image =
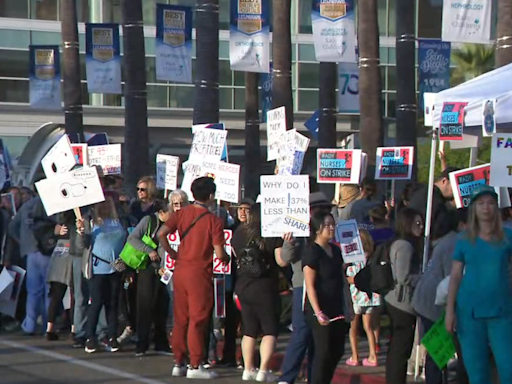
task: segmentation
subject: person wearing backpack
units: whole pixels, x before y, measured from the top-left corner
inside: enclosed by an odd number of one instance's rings
[[[414,289],[420,277],[421,269],[421,260],[420,256],[421,242],[424,231],[424,226],[422,216],[418,211],[407,207],[398,212],[396,220],[396,238],[392,243],[389,249],[389,259],[395,284],[394,288],[385,295],[386,309],[391,321],[391,338],[386,363],[386,384],[406,384],[407,370],[407,363],[412,351],[414,340],[416,317],[412,303]]]

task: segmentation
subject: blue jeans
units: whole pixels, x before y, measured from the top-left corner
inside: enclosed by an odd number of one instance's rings
[[[35,333],[37,329],[37,319],[42,315],[42,327],[44,332],[46,330],[47,318],[47,313],[49,302],[49,285],[47,282],[47,276],[49,268],[50,257],[42,255],[39,251],[34,253],[28,254],[27,259],[26,285],[27,291],[26,316],[22,324],[22,329],[27,333]]]
[[[294,383],[301,369],[302,363],[307,351],[308,353],[308,378],[311,379],[311,370],[314,352],[312,332],[311,327],[307,324],[302,307],[303,293],[303,287],[298,288],[294,288],[293,295],[292,324],[293,329],[291,338],[288,343],[282,368],[282,375],[279,379],[280,382]]]

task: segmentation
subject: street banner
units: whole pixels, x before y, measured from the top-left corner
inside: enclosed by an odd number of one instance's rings
[[[179,164],[180,160],[179,157],[161,154],[157,154],[156,159],[156,180],[157,188],[165,190],[174,191],[177,187],[177,183]]]
[[[414,159],[414,147],[377,147],[376,162],[377,166],[375,176],[375,180],[410,180],[412,176],[412,172]]]
[[[482,104],[482,129],[484,137],[489,137],[496,133],[496,109],[497,99],[492,99],[490,100],[484,100]]]
[[[442,40],[448,42],[471,43],[481,43],[483,44],[490,43],[492,1],[486,0],[444,0],[443,4],[442,27]]]
[[[121,144],[109,144],[111,145],[89,146],[88,149],[89,166],[93,167],[99,165],[102,169],[104,175],[112,175],[121,174]]]
[[[338,68],[338,82],[339,86],[338,101],[338,113],[356,114],[360,114],[359,91],[359,71],[358,64],[354,63],[339,63]]]
[[[189,160],[204,160],[217,161],[221,160],[225,147],[227,139],[227,131],[218,129],[208,128],[195,128],[193,131],[194,135],[189,156]]]
[[[86,144],[71,144],[71,148],[72,148],[75,159],[76,164],[84,166],[88,166],[89,165],[88,158],[88,145]]]
[[[50,178],[59,174],[68,172],[77,164],[76,162],[74,153],[67,135],[63,135],[59,140],[46,154],[41,161],[42,168],[47,178]]]
[[[95,204],[105,200],[101,184],[95,167],[84,167],[73,171],[56,175],[50,178],[44,179],[35,184],[37,190],[47,214],[49,216],[76,208]]]
[[[358,184],[364,176],[362,176],[363,164],[363,152],[359,150],[327,149],[317,149],[317,179],[318,183],[333,183]]]
[[[355,19],[354,4],[354,0],[313,0],[312,5],[312,26],[316,60],[319,62],[343,62],[356,63]]]
[[[366,261],[365,253],[363,248],[359,230],[356,220],[341,221],[336,227],[336,233],[335,231],[336,240],[340,245],[344,263],[347,264]]]
[[[86,64],[87,86],[89,93],[118,94],[122,94],[121,79],[121,62],[120,49],[119,28],[119,24],[96,24],[86,23]]]
[[[419,87],[419,108],[424,109],[424,93],[437,93],[450,87],[450,67],[451,43],[442,41],[438,39],[418,39]]]
[[[267,123],[267,113],[272,107],[272,101],[273,79],[273,72],[272,74],[273,66],[271,61],[270,63],[270,68],[269,73],[263,73],[259,75],[259,85],[261,89],[260,96],[260,105],[262,112],[261,119],[261,123]]]
[[[463,140],[465,110],[466,102],[444,102],[441,113],[441,119],[439,139],[442,141],[459,141]]]
[[[231,70],[250,72],[269,73],[270,69],[270,44],[269,40],[270,30],[270,15],[269,0],[231,0],[230,19],[230,60]]]
[[[449,177],[454,196],[454,200],[456,204],[456,208],[461,208],[469,206],[472,191],[478,186],[484,184],[490,185],[490,164],[486,164],[479,166],[465,169],[449,173]]]
[[[17,309],[19,296],[21,292],[24,279],[25,279],[26,271],[18,266],[13,265],[7,268],[8,272],[14,281],[11,289],[11,293],[10,297],[6,298],[2,297],[0,301],[0,312],[10,317],[15,318]]]
[[[282,176],[261,176],[260,180],[261,184],[261,233],[263,238],[272,237],[282,237],[283,234],[291,232],[296,237],[310,237],[309,223],[310,219],[309,204],[309,178],[307,175],[293,176]]]
[[[35,108],[60,110],[62,98],[61,85],[60,57],[59,46],[31,45],[29,48],[29,93],[30,107]]]
[[[279,156],[279,146],[281,137],[286,131],[286,115],[285,106],[268,111],[267,114],[267,161],[277,160]]]
[[[195,134],[195,130],[198,128],[205,128],[216,129],[225,130],[225,124],[223,123],[211,123],[209,124],[201,124],[193,125],[192,128],[192,133]],[[222,161],[228,161],[228,154],[227,139],[226,141],[223,152],[221,158]]]
[[[191,7],[162,4],[157,4],[156,24],[155,57],[156,79],[166,81],[181,83],[192,83],[192,39],[193,11]]]
[[[319,120],[320,118],[321,111],[320,110],[316,110],[313,114],[304,124],[305,126],[311,134],[314,139],[318,141]]]
[[[512,134],[496,133],[492,138],[490,172],[490,184],[494,187],[503,187],[512,188]]]
[[[213,254],[213,274],[222,274],[231,275],[232,271],[231,267],[231,263],[224,265],[218,258],[215,252]],[[225,243],[224,247],[227,254],[231,257],[232,255],[232,249],[231,242],[233,234],[233,231],[231,230],[224,229],[224,233]],[[178,251],[180,244],[180,237],[178,232],[170,233],[167,238],[172,249]],[[165,253],[165,269],[170,271],[174,271],[176,264],[176,259],[171,259],[169,254]]]

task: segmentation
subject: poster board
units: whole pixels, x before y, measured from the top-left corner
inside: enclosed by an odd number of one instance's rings
[[[412,176],[414,157],[414,147],[381,147],[377,148],[376,161],[377,166],[375,173],[375,180],[410,180]]]
[[[8,268],[9,273],[14,281],[13,283],[10,297],[7,299],[2,298],[0,301],[0,312],[6,315],[14,318],[16,314],[17,305],[23,282],[25,278],[26,272],[25,270],[17,266],[12,266]]]
[[[42,168],[47,178],[50,178],[69,171],[76,165],[75,156],[68,137],[67,135],[63,135],[61,139],[51,148],[41,161]]]
[[[89,166],[88,157],[88,145],[86,144],[71,144],[71,147],[73,151],[75,158],[76,164],[84,166]]]
[[[286,131],[286,115],[285,106],[270,110],[267,113],[267,161],[277,160],[279,156],[279,144],[282,136]]]
[[[512,134],[498,133],[493,135],[492,139],[491,150],[490,177],[490,184],[494,187],[503,187],[512,188]]]
[[[97,165],[101,167],[104,175],[112,175],[121,174],[121,144],[112,144],[108,145],[89,146],[88,148],[89,166],[93,167]]]
[[[363,248],[359,230],[356,220],[349,220],[347,221],[343,221],[337,224],[335,233],[336,237],[336,241],[340,244],[344,263],[349,263],[362,262],[366,261],[365,253]]]
[[[177,189],[178,170],[180,161],[179,157],[161,154],[157,154],[156,159],[156,180],[157,188],[172,191]]]
[[[194,135],[189,156],[189,160],[203,160],[220,161],[223,155],[227,137],[227,131],[219,129],[198,127],[194,128]]]
[[[363,169],[362,162],[363,154],[361,150],[329,149],[317,149],[317,179],[318,183],[334,183],[357,184],[359,183],[362,177],[361,169]]]
[[[469,168],[449,173],[449,178],[453,192],[454,200],[456,204],[456,208],[468,207],[470,203],[471,192],[478,186],[482,184],[486,184],[489,185],[490,179],[490,164],[483,165]]]
[[[444,102],[441,113],[441,121],[439,133],[439,137],[440,141],[459,141],[463,140],[464,122],[466,102]]]
[[[445,314],[438,320],[434,324],[421,340],[421,343],[424,345],[432,359],[441,370],[445,368],[450,360],[455,354],[456,350],[452,335],[446,330],[445,323]]]

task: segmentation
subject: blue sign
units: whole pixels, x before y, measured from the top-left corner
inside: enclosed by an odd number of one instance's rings
[[[31,45],[29,48],[29,64],[30,90],[29,94],[30,104],[31,108],[54,109],[60,109],[62,96],[61,89],[60,55],[58,46],[45,46]]]
[[[270,63],[270,73],[263,73],[259,75],[259,80],[261,89],[260,98],[260,104],[262,112],[262,116],[261,120],[262,124],[267,122],[267,112],[272,109],[272,98],[273,82],[272,63]]]
[[[450,64],[451,44],[437,39],[419,39],[418,61],[419,63],[419,110],[423,110],[424,106],[423,95],[426,92],[436,93],[449,88],[450,78]]]
[[[304,124],[311,134],[315,140],[318,140],[319,125],[319,121],[321,112],[322,111],[318,110],[313,113],[313,114]]]

